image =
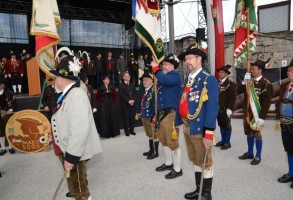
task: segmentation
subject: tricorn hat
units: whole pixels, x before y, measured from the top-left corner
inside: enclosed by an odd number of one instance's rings
[[[227,65],[225,66],[224,66],[216,70],[218,72],[221,70],[225,71],[229,76],[230,73],[229,68],[233,67],[231,65]]]
[[[169,62],[169,63],[173,64],[175,69],[179,66],[179,60],[176,55],[172,54],[168,54],[170,55],[167,55],[164,59],[160,64],[162,64],[165,60],[165,62]]]
[[[146,78],[151,78],[153,80],[154,75],[152,74],[150,74],[152,73],[148,71],[150,70],[146,70],[142,76],[140,78],[141,81],[143,81],[143,78],[148,77]]]
[[[194,55],[201,56],[203,60],[207,58],[207,54],[206,53],[207,49],[207,45],[206,42],[202,41],[198,41],[200,42],[193,44],[189,46],[188,47],[188,48],[183,50],[178,57],[180,60],[184,60],[186,55],[192,54]]]
[[[270,57],[267,61],[257,60],[253,63],[251,63],[251,65],[255,65],[262,69],[263,70],[271,68],[270,67],[270,63],[269,62],[271,58]]]

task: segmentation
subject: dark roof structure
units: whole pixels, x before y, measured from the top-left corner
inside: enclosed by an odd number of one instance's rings
[[[131,26],[132,21],[131,18],[131,0],[96,0],[98,1],[90,0],[84,0],[80,1],[72,0],[57,0],[58,5],[61,18],[71,19],[75,19],[94,20],[115,23],[124,24],[127,26]],[[13,13],[17,13],[32,14],[32,0],[7,0],[9,1],[0,0],[0,8],[1,12]]]

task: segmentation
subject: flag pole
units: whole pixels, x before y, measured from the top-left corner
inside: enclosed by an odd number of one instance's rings
[[[250,34],[250,7],[249,5],[246,11],[247,13],[247,65],[246,70],[247,68],[247,73],[250,73],[250,66],[251,68],[250,63],[251,63],[250,60],[251,60],[250,55],[250,36],[249,38]],[[249,115],[248,110],[250,103],[250,80],[247,80],[246,88],[247,94],[247,101],[246,118],[248,123],[250,123],[250,119]]]

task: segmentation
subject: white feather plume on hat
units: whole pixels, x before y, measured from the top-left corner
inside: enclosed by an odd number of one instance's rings
[[[90,60],[90,57],[88,52],[84,51],[83,51],[81,55],[82,58],[84,54],[86,54],[88,62],[89,64]]]
[[[63,51],[69,52],[68,53],[68,54],[73,56],[73,52],[71,52],[71,50],[67,47],[61,47],[61,49],[60,47],[56,53],[55,57],[55,61],[58,57],[58,62],[60,62],[59,54]]]
[[[73,62],[71,61],[67,62],[69,63],[69,70],[73,72],[74,76],[78,76],[78,74],[80,71],[81,67],[81,63],[80,63],[78,58],[74,57],[73,58]]]

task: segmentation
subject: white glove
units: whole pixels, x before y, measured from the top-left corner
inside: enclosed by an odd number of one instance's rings
[[[232,111],[229,109],[227,109],[226,113],[229,118],[232,114]]]
[[[251,78],[251,73],[249,73],[247,72],[244,77],[244,80],[242,81],[242,85],[245,85],[248,79],[249,81]]]
[[[8,75],[11,79],[11,74],[9,74]]]
[[[251,79],[251,73],[249,73],[247,72],[244,77],[244,81],[245,79],[246,81]]]
[[[260,126],[264,125],[264,120],[260,118],[259,118],[257,122],[258,126]]]
[[[93,113],[97,112],[97,109],[95,108],[93,108]]]

